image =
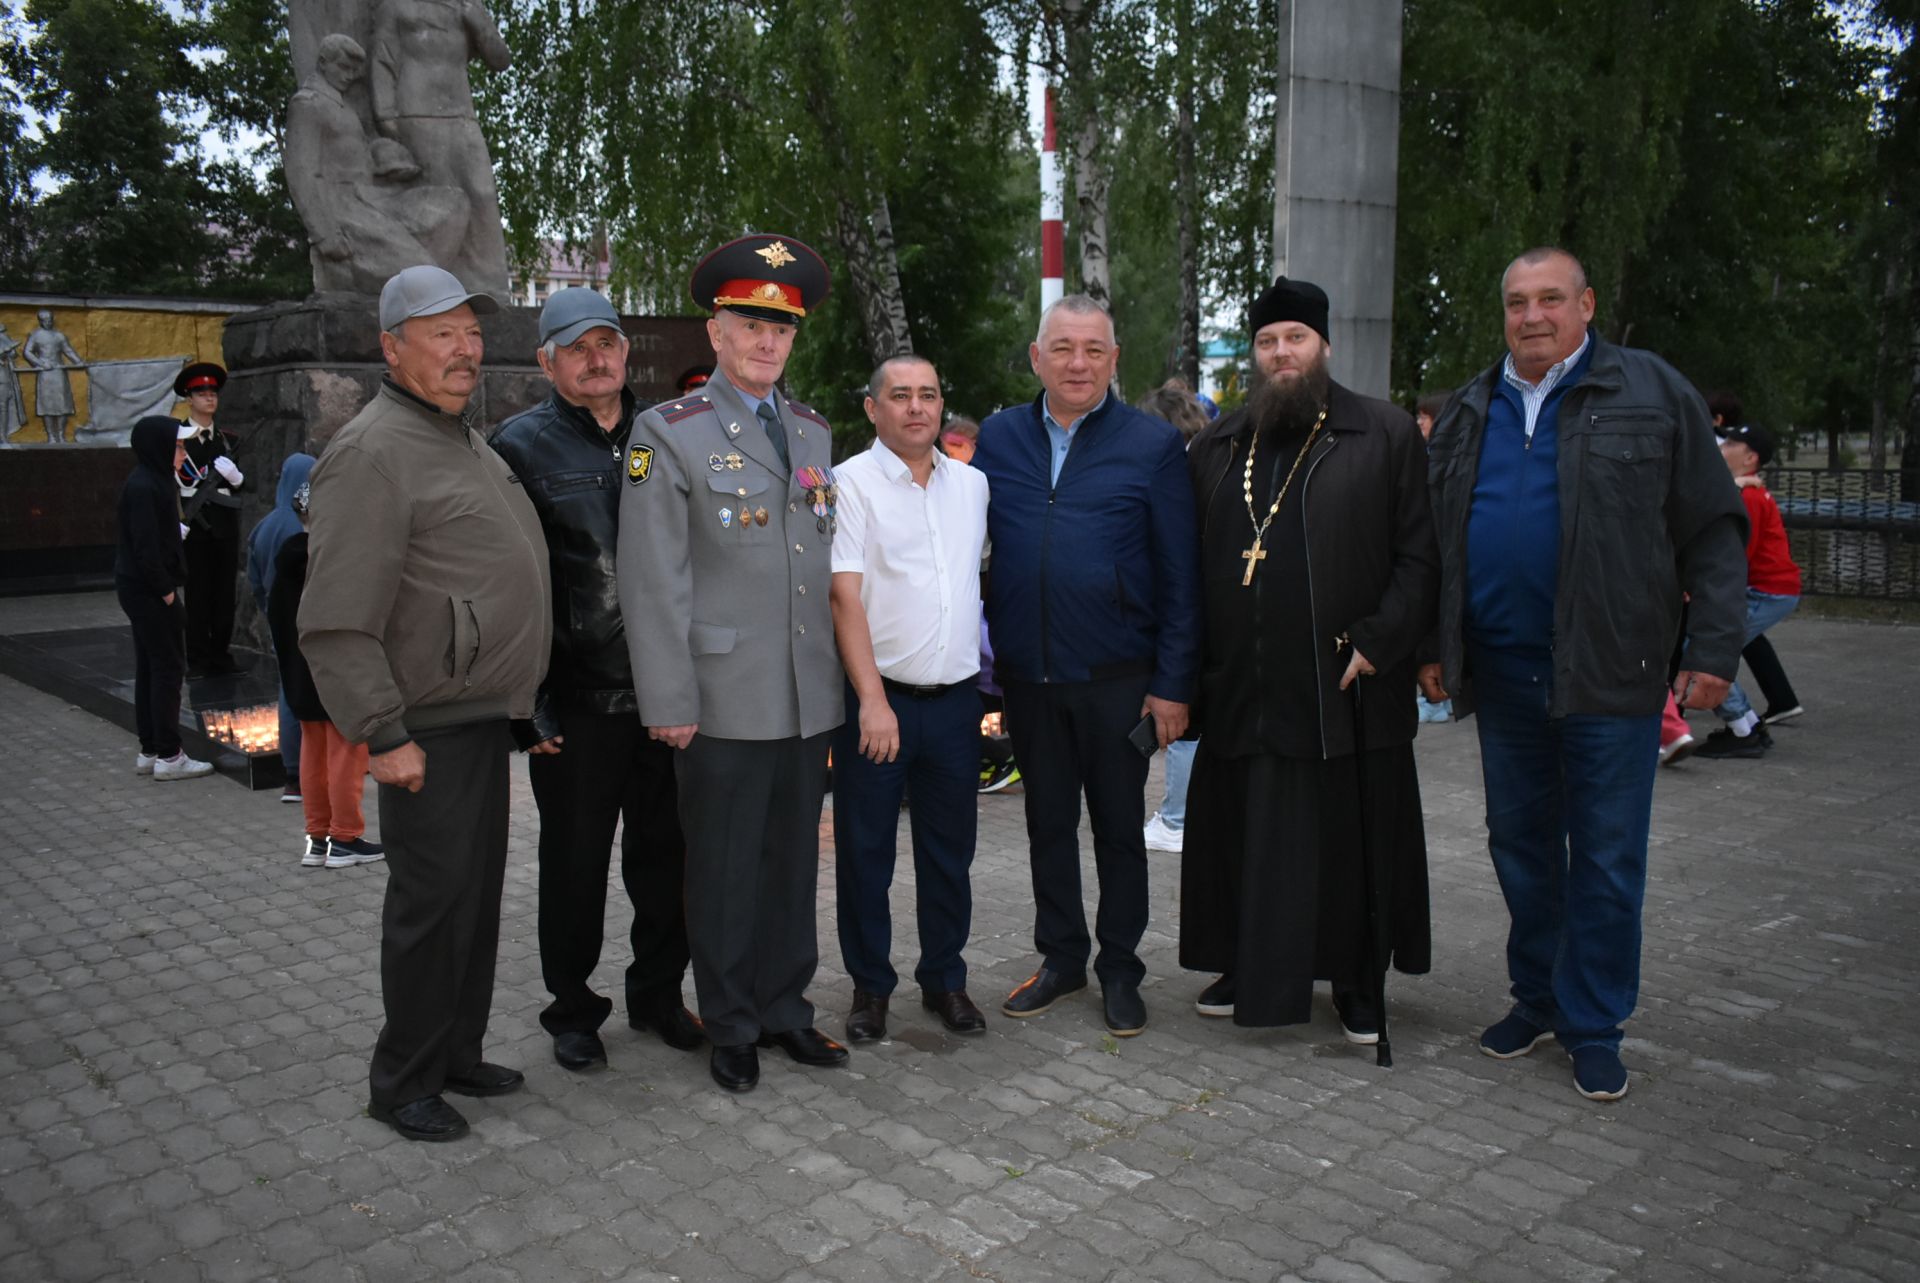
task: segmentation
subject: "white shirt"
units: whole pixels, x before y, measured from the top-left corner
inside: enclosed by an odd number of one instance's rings
[[[1511,353],[1506,359],[1503,372],[1506,382],[1520,392],[1525,412],[1525,435],[1529,441],[1534,433],[1538,417],[1545,402],[1557,385],[1578,361],[1589,346],[1591,335],[1586,335],[1573,353],[1548,369],[1537,384],[1529,383],[1519,376]]]
[[[831,561],[832,572],[861,574],[860,598],[867,618],[877,667],[884,678],[911,685],[947,685],[967,681],[979,673],[980,573],[986,543],[987,477],[980,471],[934,451],[934,468],[924,489],[914,482],[908,465],[876,439],[869,450],[839,465],[833,473],[839,491]]]

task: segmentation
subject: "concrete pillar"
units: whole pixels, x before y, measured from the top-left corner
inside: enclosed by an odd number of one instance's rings
[[[1276,273],[1311,281],[1327,290],[1331,304],[1331,373],[1337,381],[1365,395],[1386,396],[1389,386],[1394,267],[1402,23],[1402,0],[1278,0],[1279,38],[1275,132],[1274,264]]]

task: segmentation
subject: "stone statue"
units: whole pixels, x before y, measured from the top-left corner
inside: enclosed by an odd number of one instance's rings
[[[402,143],[421,165],[428,184],[459,187],[467,193],[472,207],[462,249],[454,260],[442,263],[469,288],[505,296],[508,286],[506,251],[490,154],[476,120],[467,67],[476,56],[497,72],[509,66],[511,56],[489,14],[477,0],[375,0],[369,83],[374,121],[381,135]]]
[[[4,323],[0,323],[0,445],[9,443],[15,432],[24,425],[26,416],[14,359],[22,346],[10,336]]]
[[[395,271],[426,260],[452,271],[469,288],[505,298],[508,286],[505,246],[491,159],[475,118],[467,63],[477,57],[496,70],[506,68],[511,56],[480,0],[305,0],[288,8],[289,33],[300,89],[289,109],[287,159],[289,183],[312,244],[317,288],[372,293]],[[362,52],[356,60],[336,41],[322,64],[321,49],[339,36]],[[395,258],[409,238],[427,251],[427,255]],[[360,124],[357,143],[347,117]],[[338,258],[345,237],[349,257]]]
[[[48,443],[66,443],[66,422],[75,414],[75,401],[67,368],[86,369],[85,365],[64,334],[55,328],[51,310],[42,309],[37,314],[39,326],[24,342],[24,356],[36,373],[35,412],[44,422]]]
[[[363,48],[349,36],[334,32],[320,41],[315,69],[289,103],[285,162],[289,188],[309,234],[315,290],[377,294],[388,277],[407,265],[448,262],[459,255],[470,220],[471,203],[460,189],[419,183],[421,168],[403,145],[390,139],[370,139],[360,118],[345,96],[364,76],[367,60]]]

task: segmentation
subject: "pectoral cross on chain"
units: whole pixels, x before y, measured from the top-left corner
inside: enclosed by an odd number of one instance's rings
[[[1247,565],[1243,577],[1242,586],[1250,586],[1257,564],[1267,558],[1267,551],[1260,547],[1260,543],[1257,539],[1252,546],[1241,554]]]

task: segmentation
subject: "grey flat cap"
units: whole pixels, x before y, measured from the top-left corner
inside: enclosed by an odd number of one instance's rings
[[[450,272],[434,265],[418,265],[403,269],[388,280],[381,291],[379,307],[379,321],[382,329],[392,331],[408,319],[441,314],[465,304],[471,305],[476,315],[498,312],[498,302],[490,294],[470,291]]]
[[[551,342],[562,347],[569,345],[590,329],[606,325],[618,333],[623,333],[618,313],[606,297],[593,289],[575,286],[556,291],[549,299],[541,312],[539,333],[541,346]]]

